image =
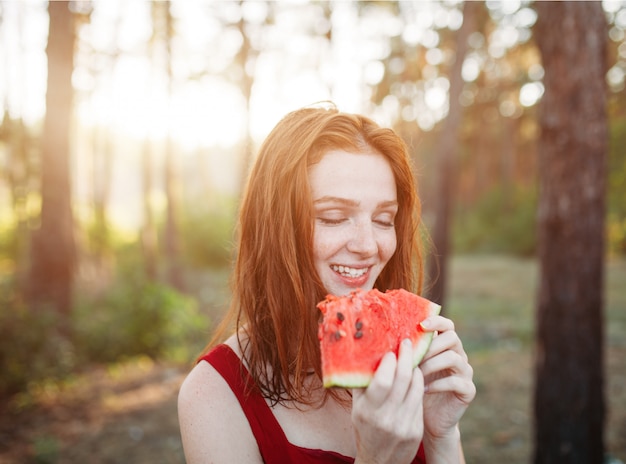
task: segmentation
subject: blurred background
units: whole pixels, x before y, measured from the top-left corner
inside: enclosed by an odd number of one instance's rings
[[[455,169],[449,201],[449,249],[445,309],[455,322],[474,365],[478,396],[462,423],[467,462],[528,462],[532,446],[531,400],[534,326],[537,287],[538,111],[544,92],[544,72],[534,27],[539,17],[533,1],[461,1],[173,1],[105,0],[62,2],[0,0],[0,420],[0,462],[183,462],[175,408],[176,390],[228,304],[234,221],[241,190],[259,144],[281,117],[293,109],[332,100],[340,110],[363,113],[403,134],[414,158],[427,231],[436,224],[440,159],[452,150]],[[626,1],[602,1],[607,23],[607,110],[610,135],[607,178],[605,323],[606,329],[607,454],[626,461],[626,69]]]

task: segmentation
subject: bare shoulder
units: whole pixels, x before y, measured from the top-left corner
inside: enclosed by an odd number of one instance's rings
[[[178,414],[182,440],[187,464],[212,462],[217,463],[248,462],[262,462],[254,436],[236,397],[220,374],[208,362],[200,362],[193,368],[184,381],[180,389],[178,399]]]

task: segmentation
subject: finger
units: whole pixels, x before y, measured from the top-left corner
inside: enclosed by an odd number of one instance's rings
[[[401,405],[401,412],[397,417],[397,425],[400,430],[412,430],[416,427],[420,429],[423,425],[424,378],[419,368],[412,371],[410,386],[404,399]]]
[[[434,337],[424,359],[425,360],[438,355],[448,350],[456,351],[467,363],[468,357],[464,350],[462,342],[455,331],[445,331],[447,332],[440,333],[438,337]]]
[[[428,331],[435,331],[439,332],[450,331],[454,331],[455,329],[454,322],[451,320],[442,316],[437,315],[435,316],[430,316],[420,323],[423,330]]]
[[[425,378],[427,378],[433,374],[446,372],[452,372],[467,378],[472,378],[473,374],[473,369],[469,363],[464,358],[456,352],[451,350],[446,351],[428,359],[419,365]]]
[[[410,388],[408,389],[403,405],[407,410],[412,411],[421,406],[423,400],[424,390],[424,386],[425,378],[422,372],[418,367],[412,371]]]
[[[447,393],[452,392],[461,401],[466,404],[469,404],[474,398],[476,394],[476,389],[475,385],[471,380],[457,376],[449,376],[447,377],[439,378],[429,383],[426,387],[426,394],[443,393]]]
[[[392,352],[388,352],[383,357],[369,385],[366,389],[364,395],[375,405],[381,405],[387,398],[391,390],[397,368],[397,360],[395,354]]]
[[[413,371],[412,360],[413,347],[410,339],[405,339],[400,343],[397,364],[392,389],[390,393],[390,400],[396,404],[400,404],[406,396],[411,384]]]

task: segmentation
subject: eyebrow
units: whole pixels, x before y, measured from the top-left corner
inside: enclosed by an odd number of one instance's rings
[[[346,206],[355,207],[359,205],[359,202],[355,200],[332,196],[324,196],[314,201],[315,205],[319,204],[328,203],[337,203],[342,204]],[[389,200],[381,202],[377,206],[378,208],[397,207],[399,202],[395,200]]]

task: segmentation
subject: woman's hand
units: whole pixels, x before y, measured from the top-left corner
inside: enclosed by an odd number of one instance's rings
[[[423,375],[425,385],[424,408],[424,439],[435,441],[458,435],[458,422],[475,396],[477,390],[472,380],[473,370],[468,361],[468,357],[456,332],[452,321],[441,316],[435,316],[429,318],[422,323],[422,327],[426,330],[436,332],[430,347],[419,367]]]
[[[352,420],[356,435],[357,454],[355,463],[410,463],[417,453],[423,434],[423,408],[424,380],[420,369],[412,369],[412,348],[410,340],[406,340],[401,343],[398,358],[392,353],[388,353],[383,357],[371,383],[366,389],[353,389]]]

